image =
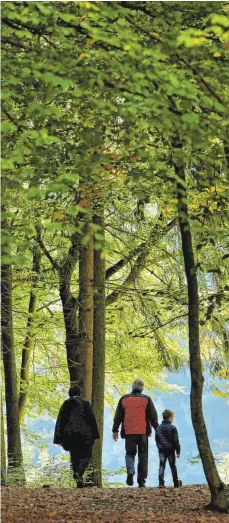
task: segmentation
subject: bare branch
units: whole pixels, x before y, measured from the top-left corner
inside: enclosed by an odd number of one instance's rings
[[[53,300],[48,303],[44,305],[43,305],[37,309],[37,312],[39,312],[44,309],[46,308],[48,309],[50,305],[60,302],[60,298]]]
[[[188,313],[184,313],[184,314],[179,315],[170,319],[162,324],[161,324],[149,331],[138,335],[136,334],[133,335],[134,332],[137,332],[135,331],[131,331],[127,334],[132,335],[133,338],[142,338],[146,336],[148,337],[152,337],[153,336],[148,336],[148,334],[151,334],[155,332],[159,329],[181,318],[189,316],[188,315]],[[143,328],[142,326],[141,329]]]
[[[43,252],[50,262],[53,268],[59,272],[60,268],[57,262],[52,257],[50,253],[46,247],[45,246],[41,237],[41,233],[40,228],[37,224],[35,227],[37,231],[37,241],[39,245]]]
[[[154,238],[155,234],[155,226],[147,242],[146,241],[142,242],[139,246],[132,250],[127,256],[120,259],[117,263],[110,267],[106,270],[106,280],[107,280],[121,269],[136,256],[144,250],[150,243]],[[176,217],[167,224],[164,229],[162,233],[163,234],[165,234],[173,228],[177,223],[177,217]]]
[[[135,282],[139,276],[141,272],[145,267],[145,263],[151,249],[160,234],[165,234],[175,226],[177,222],[177,218],[168,223],[162,231],[158,228],[158,224],[154,228],[152,232],[148,241],[143,243],[129,255],[129,257],[121,260],[114,266],[109,269],[113,269],[113,274],[119,270],[138,253],[139,253],[137,258],[134,263],[129,274],[123,283],[115,289],[112,293],[107,296],[106,301],[106,305],[110,305],[116,302],[118,298],[122,297],[126,291],[130,284]]]

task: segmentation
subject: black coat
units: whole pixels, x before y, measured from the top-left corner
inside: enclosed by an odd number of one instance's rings
[[[89,402],[84,400],[77,396],[74,396],[65,401],[62,405],[59,412],[56,423],[53,444],[61,444],[65,450],[69,450],[79,438],[87,444],[93,444],[95,439],[99,439],[100,436],[98,430],[96,420]]]

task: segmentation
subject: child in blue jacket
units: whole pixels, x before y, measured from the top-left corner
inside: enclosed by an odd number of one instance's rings
[[[176,457],[180,459],[180,454],[181,450],[177,428],[172,424],[174,419],[174,412],[166,408],[162,414],[163,420],[161,424],[156,427],[155,432],[155,436],[157,447],[159,451],[159,458],[160,462],[159,471],[159,487],[164,487],[164,475],[166,464],[167,458],[169,463],[172,475],[175,489],[182,486],[182,482],[178,478],[176,463]]]

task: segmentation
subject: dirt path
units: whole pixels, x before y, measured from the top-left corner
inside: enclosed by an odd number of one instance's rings
[[[201,485],[183,487],[179,489],[170,488],[162,489],[151,488],[139,489],[124,488],[100,489],[96,488],[78,489],[56,489],[48,488],[32,489],[20,487],[10,488],[2,487],[2,523],[16,522],[25,523],[48,523],[52,522],[63,523],[117,523],[128,522],[141,523],[145,522],[162,523],[211,523],[216,522],[229,523],[229,515],[213,513],[204,508],[210,501],[208,487]]]

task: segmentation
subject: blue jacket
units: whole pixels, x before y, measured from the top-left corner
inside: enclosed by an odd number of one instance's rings
[[[158,449],[162,451],[165,450],[169,451],[170,450],[175,450],[177,454],[180,454],[181,448],[180,446],[178,432],[176,428],[171,422],[167,421],[163,421],[161,424],[156,427],[155,432],[155,438],[157,446]]]

